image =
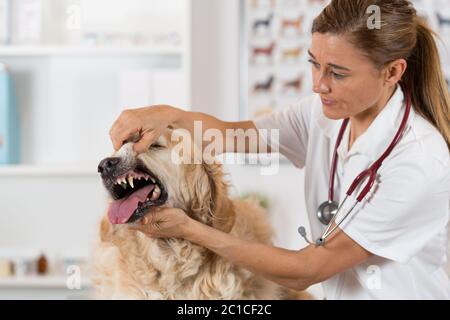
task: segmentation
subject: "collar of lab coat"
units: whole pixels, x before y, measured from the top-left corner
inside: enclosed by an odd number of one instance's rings
[[[374,161],[378,159],[391,142],[399,127],[405,111],[405,100],[404,93],[398,84],[394,93],[386,105],[373,121],[366,131],[360,136],[356,140],[349,151],[348,148],[348,143],[350,127],[350,122],[346,129],[341,143],[338,149],[338,155],[340,159],[345,159],[355,154],[361,154],[365,155]],[[330,138],[333,144],[333,149],[343,120],[333,120],[326,118],[321,109],[317,119],[317,123],[324,135]],[[411,109],[405,133],[410,129],[411,121],[414,117],[414,111],[412,107]]]

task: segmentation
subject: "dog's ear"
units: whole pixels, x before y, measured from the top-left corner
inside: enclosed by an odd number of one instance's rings
[[[200,165],[194,165],[196,170],[203,171],[195,173],[195,178],[192,182],[194,183],[194,195],[190,206],[192,211],[196,212],[208,224],[215,228],[224,232],[230,232],[234,224],[235,218],[235,213],[232,201],[231,200],[228,195],[228,184],[224,181],[222,168],[220,164],[206,164],[204,163]]]

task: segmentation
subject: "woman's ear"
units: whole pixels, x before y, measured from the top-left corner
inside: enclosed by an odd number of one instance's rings
[[[393,61],[386,66],[385,71],[384,78],[385,76],[384,83],[384,84],[389,86],[393,86],[398,83],[401,79],[406,70],[407,66],[407,62],[405,59],[401,58]]]

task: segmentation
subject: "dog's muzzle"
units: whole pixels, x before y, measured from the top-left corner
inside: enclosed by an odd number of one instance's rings
[[[149,170],[140,160],[136,160],[130,161],[129,158],[115,157],[109,157],[101,161],[98,166],[98,171],[102,177],[103,183],[113,199],[108,211],[108,218],[112,224],[121,224],[134,222],[146,215],[150,211],[152,207],[160,206],[167,201],[168,195],[163,185],[154,173]]]

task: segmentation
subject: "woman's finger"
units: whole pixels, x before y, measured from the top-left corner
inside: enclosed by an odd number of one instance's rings
[[[158,139],[160,135],[159,131],[153,130],[151,131],[145,132],[141,137],[139,141],[134,144],[134,151],[138,153],[139,154],[144,152],[148,150],[152,143]]]
[[[110,131],[110,135],[113,145],[113,146],[116,151],[120,149],[124,143],[126,141],[140,130],[141,129],[131,125],[129,126],[117,126]]]

